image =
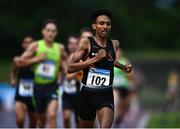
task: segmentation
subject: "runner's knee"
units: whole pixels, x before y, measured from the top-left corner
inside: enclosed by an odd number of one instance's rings
[[[55,111],[51,111],[48,113],[49,119],[55,119],[56,117],[56,112]]]

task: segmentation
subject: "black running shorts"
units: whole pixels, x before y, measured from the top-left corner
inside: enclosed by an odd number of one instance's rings
[[[100,110],[105,107],[107,107],[113,110],[114,112],[114,103],[113,92],[112,87],[104,89],[94,89],[82,86],[79,97],[79,101],[78,112],[79,117],[84,120],[94,120],[96,116],[96,112]]]
[[[44,113],[46,111],[48,104],[53,100],[57,100],[58,102],[58,85],[55,83],[51,83],[53,84],[43,85],[35,84],[34,89],[34,95],[36,107],[36,111],[39,113]]]

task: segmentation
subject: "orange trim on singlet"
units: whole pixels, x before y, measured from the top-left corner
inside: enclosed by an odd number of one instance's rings
[[[77,71],[76,78],[77,80],[81,81],[83,77],[83,71],[82,70],[78,72]]]

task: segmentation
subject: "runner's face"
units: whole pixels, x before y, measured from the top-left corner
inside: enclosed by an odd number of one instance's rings
[[[108,37],[109,34],[111,30],[111,20],[109,19],[110,18],[104,15],[100,15],[102,16],[98,16],[96,20],[96,24],[95,22],[92,27],[93,27],[93,29],[97,32],[95,33],[101,37],[105,37],[104,38]]]
[[[70,53],[72,53],[76,51],[78,47],[78,42],[80,41],[76,38],[70,37],[68,41],[68,46],[67,46]]]
[[[24,39],[22,43],[22,47],[24,50],[27,49],[34,40],[32,37],[28,37],[24,38]]]
[[[48,23],[42,31],[43,38],[47,41],[49,42],[53,42],[55,40],[57,33],[57,26],[56,25],[52,23]]]

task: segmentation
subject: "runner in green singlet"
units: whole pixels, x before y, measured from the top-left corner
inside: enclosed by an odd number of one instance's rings
[[[130,78],[131,74],[122,72],[121,70],[114,67],[114,74],[113,87],[114,99],[115,107],[114,124],[113,126],[115,127],[119,127],[118,126],[121,122],[125,113],[127,112],[129,106],[130,100],[130,88],[129,90],[130,82]],[[116,54],[118,62],[124,65],[129,64],[128,60],[122,55],[122,52],[120,48],[118,48]]]
[[[36,104],[36,108],[38,119],[38,124],[40,128],[46,127],[45,126],[47,121],[48,125],[49,127],[53,128],[57,127],[56,118],[57,111],[58,107],[58,88],[57,81],[58,75],[60,71],[60,68],[62,68],[62,62],[65,58],[64,46],[54,41],[57,35],[58,31],[58,25],[56,20],[54,19],[48,19],[43,22],[42,30],[42,34],[43,38],[40,40],[35,42],[23,53],[21,57],[16,60],[16,62],[17,66],[21,67],[26,66],[32,64],[34,64],[34,86],[34,96]],[[46,121],[46,112],[47,114],[47,119]]]

